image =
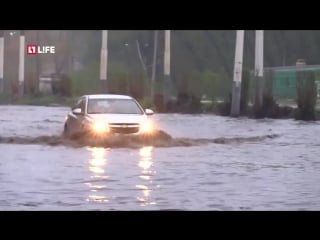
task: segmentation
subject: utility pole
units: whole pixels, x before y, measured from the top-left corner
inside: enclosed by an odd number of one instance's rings
[[[153,60],[152,74],[151,81],[151,98],[153,102],[154,96],[154,89],[156,73],[157,57],[158,40],[158,30],[155,30],[154,33],[154,43]]]
[[[24,77],[25,53],[25,34],[24,30],[20,30],[20,36],[19,53],[19,69],[18,82],[19,80],[18,87],[18,93],[19,97],[23,97],[24,93]]]
[[[102,93],[108,92],[107,73],[108,55],[107,42],[108,44],[108,30],[102,30],[102,40],[101,51],[100,70],[100,85]]]
[[[235,59],[234,64],[233,86],[232,95],[231,111],[230,114],[233,118],[239,116],[240,112],[240,108],[241,90],[242,70],[243,59],[243,55],[244,35],[244,30],[237,30],[236,35]]]
[[[126,81],[126,94],[129,95],[131,94],[130,77],[130,69],[129,52],[129,43],[125,42],[124,44],[125,48],[124,47],[125,51],[125,56],[127,72]]]
[[[40,75],[40,56],[38,53],[36,56],[36,77],[37,75],[36,83],[36,87],[35,91],[37,92],[39,91]],[[40,45],[40,41],[39,30],[36,30],[36,42],[39,46]]]
[[[4,30],[0,30],[0,94],[4,92]]]
[[[170,80],[170,54],[171,48],[170,50],[171,40],[171,31],[169,30],[165,30],[165,40],[164,59],[164,84],[163,88],[164,104],[166,104],[168,100],[169,90],[171,78]]]
[[[255,85],[256,89],[255,90],[255,108],[256,114],[261,110],[263,103],[263,34],[264,34],[263,30],[256,30],[255,35]]]

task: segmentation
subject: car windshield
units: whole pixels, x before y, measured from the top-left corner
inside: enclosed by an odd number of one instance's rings
[[[90,114],[143,114],[143,111],[134,100],[130,99],[89,99],[87,109],[87,113]]]

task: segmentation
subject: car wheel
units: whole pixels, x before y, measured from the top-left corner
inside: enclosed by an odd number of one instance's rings
[[[70,132],[68,127],[66,123],[65,123],[64,127],[63,136],[69,138],[70,138]]]

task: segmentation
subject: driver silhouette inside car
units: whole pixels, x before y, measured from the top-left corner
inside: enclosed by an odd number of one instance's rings
[[[93,102],[90,107],[90,112],[95,113],[113,113],[113,109],[112,104],[106,103],[108,104],[96,102]]]

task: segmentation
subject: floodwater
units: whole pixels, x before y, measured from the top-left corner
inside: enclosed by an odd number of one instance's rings
[[[67,144],[61,137],[65,117],[69,109],[61,107],[9,106],[0,106],[0,210],[188,210],[320,210],[320,129],[319,122],[303,122],[291,120],[256,120],[244,118],[236,119],[210,115],[157,114],[153,117],[159,129],[171,135],[173,140],[170,144],[158,144],[112,147],[108,146],[100,147]]]

